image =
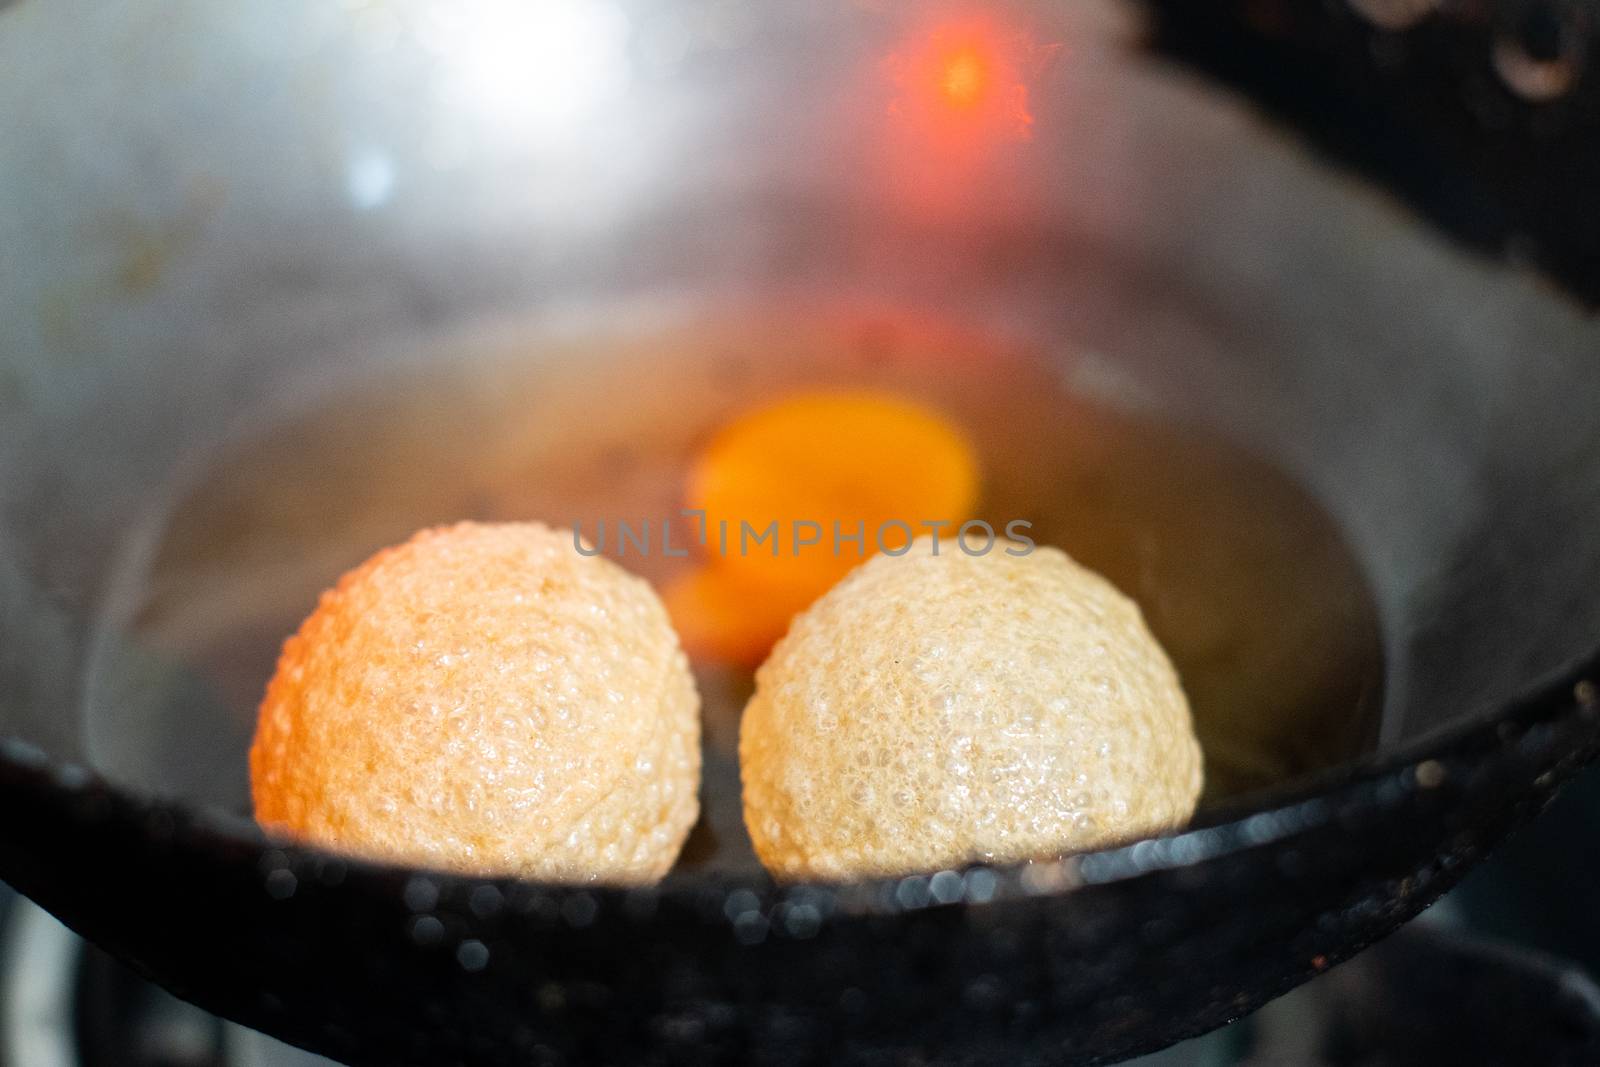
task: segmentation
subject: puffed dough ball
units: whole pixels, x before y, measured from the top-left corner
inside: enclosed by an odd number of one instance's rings
[[[698,812],[699,750],[698,699],[686,661],[660,601],[646,583],[607,560],[578,553],[571,533],[536,524],[461,525],[423,531],[403,545],[380,552],[341,579],[286,645],[263,702],[250,760],[256,817],[265,827],[348,853],[446,869],[568,882],[644,883],[659,879],[671,867]]]
[[[901,557],[878,556],[857,569],[798,617],[762,667],[742,722],[740,750],[746,824],[761,862],[780,880],[835,879],[925,871],[975,861],[1006,862],[1099,847],[1180,826],[1192,815],[1202,784],[1201,753],[1175,669],[1146,627],[1137,606],[1100,577],[1051,547],[1032,550],[1000,539],[986,556],[964,555],[954,542],[921,538]]]

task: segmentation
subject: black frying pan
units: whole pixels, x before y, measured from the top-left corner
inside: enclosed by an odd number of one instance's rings
[[[563,55],[525,35],[428,28],[426,3],[335,13],[318,4],[150,4],[119,11],[25,2],[0,14],[0,249],[0,473],[0,847],[0,876],[152,977],[205,1007],[350,1062],[1069,1062],[1116,1058],[1222,1024],[1345,958],[1413,916],[1555,792],[1600,746],[1599,331],[1577,300],[1597,293],[1583,175],[1593,172],[1593,79],[1538,103],[1496,81],[1489,28],[1432,17],[1399,33],[1317,5],[1243,5],[1239,19],[1162,7],[1158,41],[1257,93],[1481,250],[1510,244],[1567,289],[1450,241],[1195,76],[1140,55],[1127,24],[1096,9],[1008,9],[1003,21],[1031,42],[1032,139],[1014,167],[959,210],[925,210],[870,179],[878,114],[859,95],[918,19],[850,6],[761,11],[684,4],[678,23],[641,5],[622,12],[629,69],[530,82],[508,41],[551,65]],[[1267,457],[1324,504],[1361,561],[1380,623],[1385,670],[1381,736],[1372,756],[1204,810],[1190,832],[1050,863],[839,886],[776,887],[757,874],[684,871],[656,890],[569,889],[384,868],[265,840],[237,807],[200,802],[241,788],[244,733],[216,730],[214,706],[139,647],[131,587],[185,483],[275,410],[432,356],[428,340],[484,319],[579,325],[638,306],[687,308],[821,293],[839,306],[924,310],[1058,351],[1097,351],[1125,397]],[[531,112],[526,89],[578,84],[594,96]],[[1524,136],[1545,147],[1523,163],[1498,154]],[[610,28],[532,27],[603,43]]]

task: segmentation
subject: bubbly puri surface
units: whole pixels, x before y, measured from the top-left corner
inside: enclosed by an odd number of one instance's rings
[[[1202,785],[1201,755],[1178,676],[1131,600],[1057,549],[1042,547],[1017,557],[1022,547],[1000,540],[986,556],[965,556],[954,542],[921,538],[902,557],[878,556],[856,570],[797,618],[761,669],[741,725],[740,752],[746,825],[761,861],[780,879],[838,879],[929,870],[975,861],[1005,862],[1094,848],[1180,826],[1191,817]]]
[[[687,664],[661,602],[645,582],[606,560],[577,553],[571,532],[533,524],[463,524],[424,531],[347,573],[287,642],[262,704],[250,762],[256,817],[263,827],[362,856],[463,871],[569,882],[637,883],[658,880],[671,867],[698,812],[699,702]]]

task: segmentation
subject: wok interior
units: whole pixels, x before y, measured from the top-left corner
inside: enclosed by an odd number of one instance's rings
[[[97,102],[156,58],[137,44],[107,70],[73,70],[94,49],[38,47],[70,28],[36,4],[10,16],[32,32],[0,39],[0,66],[19,87],[76,78],[98,89],[60,98],[0,161],[43,250],[30,276],[0,278],[9,331],[0,520],[0,729],[139,789],[239,807],[252,670],[263,683],[278,641],[338,570],[419,525],[504,503],[420,492],[366,525],[277,513],[240,487],[264,465],[300,504],[334,508],[408,437],[407,461],[429,463],[428,435],[462,433],[461,410],[439,402],[452,388],[494,393],[497,378],[450,371],[465,366],[548,367],[571,396],[659,389],[643,406],[662,408],[684,377],[619,384],[594,338],[661,336],[747,308],[784,308],[740,348],[759,362],[786,316],[823,307],[846,335],[932,320],[994,352],[1022,351],[1062,383],[1052,402],[1082,448],[1140,439],[1149,462],[1202,467],[1183,442],[1210,441],[1235,467],[1277,472],[1339,530],[1335,582],[1310,585],[1297,619],[1310,619],[1333,698],[1348,709],[1352,754],[1378,690],[1364,672],[1383,662],[1380,745],[1393,746],[1505,701],[1597,643],[1600,571],[1596,329],[1552,292],[1450,248],[1208,89],[1132,55],[1102,23],[1023,8],[1018,17],[1066,42],[1072,56],[1033,91],[1031,136],[984,164],[972,188],[913,196],[879,152],[881,111],[857,98],[907,25],[860,13],[756,24],[704,62],[640,80],[570,144],[528,144],[467,129],[463,161],[444,167],[410,130],[439,103],[440,72],[315,20],[298,4],[280,24],[313,45],[340,163],[295,132],[311,104],[253,90],[289,73],[243,29],[220,30],[229,5],[185,15],[216,47],[193,71],[107,113]],[[321,556],[279,546],[278,571],[233,567],[206,547],[248,545],[267,517],[323,533]],[[806,353],[793,351],[698,410],[710,413],[804,376]],[[52,146],[98,139],[122,183],[108,191],[97,173],[51,170]],[[1236,671],[1264,706],[1298,708],[1307,680],[1292,663],[1275,676]],[[106,200],[145,227],[131,252],[126,229],[68,226],[75,213]],[[377,144],[396,192],[375,205],[351,179]],[[189,580],[183,611],[152,601],[152,574]],[[205,653],[219,633],[247,653],[240,681]],[[111,13],[76,32],[125,44],[131,16]],[[272,166],[237,121],[244,100],[257,128],[274,131]],[[903,379],[952,387],[986,379],[970,368]],[[711,761],[707,792],[736,789],[731,763]],[[273,448],[321,433],[327,448],[274,458]],[[583,462],[606,462],[604,435],[577,436]],[[424,487],[457,482],[440,451]],[[1318,737],[1316,719],[1289,716],[1278,727]],[[432,392],[383,384],[452,381]],[[715,837],[737,832],[725,803]],[[1330,589],[1360,592],[1329,612]],[[531,410],[528,434],[555,432]]]
[[[193,479],[175,487],[147,542],[113,580],[123,612],[90,658],[84,708],[90,748],[106,771],[139,786],[248,811],[243,755],[279,645],[338,574],[422,526],[462,519],[572,523],[631,569],[663,585],[696,563],[664,554],[665,522],[676,521],[680,546],[691,539],[679,511],[687,469],[703,442],[732,414],[800,388],[871,388],[919,398],[961,423],[983,461],[982,517],[996,531],[1022,517],[1038,542],[1061,545],[1134,596],[1182,674],[1208,761],[1208,798],[1224,798],[1326,767],[1365,750],[1375,739],[1382,684],[1377,619],[1360,570],[1332,522],[1294,482],[1237,447],[1083,394],[1098,369],[1089,356],[1009,350],[937,322],[823,307],[761,310],[676,330],[642,324],[608,339],[540,343],[537,327],[518,323],[454,345],[433,370],[336,390],[200,463]],[[741,821],[736,755],[740,711],[753,683],[746,665],[697,659],[707,762],[704,828],[682,866],[753,866]],[[638,526],[652,520],[655,553],[620,547],[617,522]]]

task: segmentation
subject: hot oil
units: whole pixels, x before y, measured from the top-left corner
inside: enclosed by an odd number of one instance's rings
[[[217,459],[174,504],[153,559],[131,638],[141,661],[180,666],[186,690],[205,690],[183,728],[210,766],[160,772],[195,798],[247,808],[246,760],[255,710],[281,644],[343,570],[427,525],[461,520],[540,520],[593,533],[601,523],[679,522],[686,469],[710,433],[749,407],[802,388],[869,387],[923,400],[963,427],[978,447],[983,475],[979,515],[999,530],[1019,518],[1037,543],[1058,545],[1136,599],[1179,670],[1206,754],[1208,802],[1293,778],[1357,755],[1375,741],[1382,678],[1378,623],[1360,571],[1335,525],[1308,495],[1274,468],[1217,438],[1097,402],[1072,391],[1074,355],[1009,349],[944,326],[884,316],[818,313],[749,316],[581,341],[536,341],[515,329],[455,346],[428,371],[382,376],[327,398]],[[735,754],[738,714],[751,685],[748,670],[698,662],[707,739],[704,824],[685,853],[685,865],[743,866],[752,862],[740,825]],[[609,538],[607,555],[660,583],[695,561],[662,554],[658,536],[649,555]]]

